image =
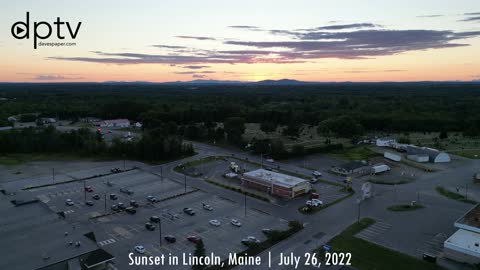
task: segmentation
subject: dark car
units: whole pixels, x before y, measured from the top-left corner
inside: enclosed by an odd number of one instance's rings
[[[185,208],[184,207],[183,212],[191,216],[195,215],[195,211],[191,208]]]
[[[93,206],[94,205],[93,201],[86,201],[85,204],[89,206]]]
[[[152,224],[148,222],[145,224],[146,229],[151,231],[155,230],[155,225]]]
[[[118,206],[116,205],[112,205],[111,208],[112,210],[117,211],[119,210]]]
[[[134,208],[132,207],[127,207],[125,210],[125,211],[130,214],[134,214],[138,211]]]
[[[128,207],[124,206],[126,205],[121,202],[120,201],[117,205],[119,209],[124,210]]]
[[[139,207],[139,205],[135,200],[131,200],[130,202],[130,206],[137,207]]]
[[[158,201],[156,197],[149,195],[148,197],[147,195],[147,200],[152,203],[154,203]]]
[[[98,194],[96,194],[92,196],[92,199],[97,200],[101,199],[100,198],[100,195]]]
[[[195,235],[190,235],[192,236],[187,236],[187,240],[191,242],[196,243],[200,241],[201,239],[200,237]]]
[[[86,192],[93,192],[93,188],[91,186],[87,186],[84,188]]]
[[[151,216],[150,219],[151,222],[159,223],[160,222],[160,218],[157,216]]]
[[[130,195],[134,194],[135,193],[131,190],[127,188],[120,188],[120,192]]]
[[[112,193],[113,194],[109,194],[111,195],[109,196],[111,200],[117,200],[118,199],[117,195]]]
[[[266,235],[268,235],[272,234],[272,232],[273,230],[269,228],[264,228],[263,230],[262,228],[262,232]]]
[[[176,238],[172,235],[167,235],[163,238],[168,242],[170,243],[174,243],[176,242]]]
[[[249,246],[253,244],[259,244],[260,242],[261,241],[256,238],[257,237],[252,236],[248,236],[247,238],[242,239],[241,243],[247,246]]]

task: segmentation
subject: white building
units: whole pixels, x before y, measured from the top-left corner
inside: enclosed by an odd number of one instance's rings
[[[241,178],[242,182],[242,185],[260,190],[280,197],[287,198],[294,198],[301,195],[308,193],[311,189],[311,185],[308,180],[288,175],[262,169],[251,171],[243,174]]]
[[[378,138],[376,141],[376,146],[383,147],[389,147],[397,142],[396,141],[393,137],[385,137],[383,138]]]
[[[445,152],[442,152],[436,149],[424,147],[418,147],[413,145],[409,145],[408,147],[407,145],[407,152],[409,156],[428,156],[428,161],[432,162],[433,163],[441,163],[450,162],[451,160],[450,156]]]
[[[425,163],[429,161],[429,156],[427,155],[407,155],[407,159],[420,163]]]
[[[454,223],[454,226],[459,229],[444,242],[444,253],[447,258],[464,263],[475,264],[480,264],[480,204],[477,205]]]
[[[101,127],[114,128],[126,128],[130,127],[130,123],[128,119],[116,119],[112,120],[105,120],[97,122],[96,125]]]
[[[384,152],[384,158],[394,161],[398,162],[401,161],[401,156],[390,152]]]

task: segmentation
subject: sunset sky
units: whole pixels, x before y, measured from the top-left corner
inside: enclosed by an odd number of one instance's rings
[[[396,1],[374,0],[338,0],[334,1],[306,0],[287,1],[259,0],[228,1],[172,0],[139,0],[133,1],[117,0],[49,1],[20,0],[3,2],[0,12],[0,82],[54,82],[150,81],[157,82],[202,79],[254,81],[286,78],[307,81],[367,81],[480,80],[480,0],[414,0]],[[33,47],[33,22],[46,21],[52,24],[58,17],[75,27],[80,20],[82,24],[73,47]],[[30,12],[30,39],[16,40],[9,31],[16,21],[25,21],[26,11]],[[58,42],[55,29],[47,42]],[[64,27],[63,34],[69,33]]]

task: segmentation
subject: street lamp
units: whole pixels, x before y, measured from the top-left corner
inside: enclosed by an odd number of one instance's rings
[[[361,222],[360,221],[360,210],[361,210],[360,206],[362,201],[361,199],[357,199],[356,202],[358,207],[357,218],[357,223]]]
[[[159,219],[159,243],[161,247],[162,245],[162,228],[161,219]]]

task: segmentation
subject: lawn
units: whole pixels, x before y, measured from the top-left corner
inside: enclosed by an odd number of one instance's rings
[[[81,156],[73,154],[55,154],[35,153],[30,154],[8,154],[0,156],[0,165],[11,166],[17,166],[28,162],[56,160],[61,161],[68,161],[86,158]]]
[[[441,186],[437,186],[436,189],[437,192],[442,195],[448,198],[466,203],[474,204],[478,203],[476,201],[466,198],[465,197],[465,196],[455,192],[450,191]]]
[[[346,160],[366,160],[371,157],[381,155],[371,150],[369,147],[365,146],[354,146],[356,147],[351,147],[329,153],[328,155],[333,157],[336,158]]]
[[[352,255],[352,265],[359,270],[377,270],[381,269],[398,270],[412,269],[433,270],[438,270],[445,269],[437,265],[426,262],[421,260],[398,252],[369,242],[355,237],[353,236],[362,230],[375,223],[375,220],[368,218],[364,218],[358,223],[354,223],[341,233],[328,242],[328,243],[332,248],[331,252],[350,252]],[[323,255],[323,251],[319,250],[315,251]]]
[[[411,211],[412,211],[424,208],[424,206],[419,204],[412,205],[410,204],[403,204],[399,205],[393,205],[388,207],[387,210],[396,212]]]
[[[369,179],[368,181],[375,184],[388,185],[396,185],[405,184],[413,182],[413,180],[411,179],[391,179],[393,180],[387,179]]]

